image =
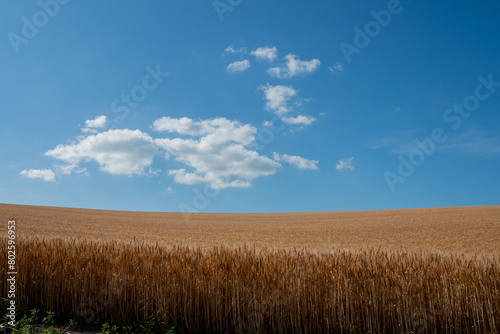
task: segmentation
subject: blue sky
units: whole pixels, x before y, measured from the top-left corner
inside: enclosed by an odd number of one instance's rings
[[[500,204],[500,19],[500,3],[492,1],[380,1],[363,3],[350,1],[316,1],[309,3],[294,1],[228,0],[206,1],[93,1],[43,0],[39,1],[4,1],[0,6],[1,121],[0,126],[0,202],[9,203],[145,211],[260,212],[359,210]]]

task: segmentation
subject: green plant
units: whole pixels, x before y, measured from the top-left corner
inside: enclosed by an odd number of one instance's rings
[[[133,326],[122,326],[121,329],[121,333],[124,334],[134,334],[134,331]]]
[[[156,326],[156,320],[154,316],[152,315],[151,314],[148,318],[147,322],[143,325],[140,325],[140,328],[144,334],[150,334],[154,333],[154,330]]]
[[[102,329],[101,327],[102,334],[118,334],[119,332],[119,327],[115,325],[112,325],[107,322],[106,321],[103,325],[102,323]]]
[[[166,330],[166,334],[175,334],[176,332],[176,327],[175,325],[170,328],[171,329]]]
[[[54,318],[54,312],[50,311],[47,311],[47,315],[43,318],[42,323],[44,326],[48,327],[53,326],[55,322],[53,318]]]

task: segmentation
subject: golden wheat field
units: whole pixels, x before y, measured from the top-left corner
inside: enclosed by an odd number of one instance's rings
[[[90,322],[99,319],[121,324],[144,322],[152,315],[168,328],[174,321],[182,332],[195,333],[497,333],[500,327],[500,206],[343,212],[252,214],[199,214],[123,212],[0,204],[0,218],[5,221],[16,220],[19,307],[53,310],[58,317]],[[0,296],[6,296],[6,269],[1,268]],[[1,237],[0,242],[5,264],[7,256],[7,238]]]

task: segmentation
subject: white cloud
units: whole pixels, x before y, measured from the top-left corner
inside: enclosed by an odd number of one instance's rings
[[[95,119],[91,120],[87,120],[85,123],[86,127],[93,128],[101,128],[105,126],[107,116],[103,115],[99,116],[98,115]]]
[[[173,168],[168,171],[176,183],[188,184],[207,183],[214,189],[222,189],[232,187],[242,188],[250,187],[254,179],[273,174],[281,167],[280,163],[251,149],[255,145],[257,130],[254,126],[222,118],[195,121],[187,117],[179,118],[163,117],[154,121],[152,126],[153,130],[170,134],[170,138],[155,138],[139,130],[120,129],[81,136],[71,144],[61,144],[46,152],[46,156],[59,160],[64,163],[54,167],[59,176],[86,172],[86,168],[81,167],[83,163],[96,162],[102,172],[119,175],[153,175],[157,173],[151,170],[154,157],[158,155],[167,159],[171,157],[186,166]],[[317,169],[317,161],[305,159],[298,156],[285,155],[278,158],[300,169]],[[22,176],[55,182],[55,173],[51,170],[30,169],[21,171]]]
[[[315,117],[304,115],[299,115],[292,117],[285,117],[283,115],[294,111],[294,107],[300,107],[303,102],[297,101],[292,103],[291,99],[297,95],[298,91],[293,88],[294,87],[279,85],[274,86],[267,84],[260,87],[259,88],[264,91],[266,103],[266,109],[272,111],[278,115],[284,123],[291,125],[310,125],[315,121]],[[270,123],[264,123],[264,127],[270,125]]]
[[[228,69],[226,70],[233,73],[237,73],[242,72],[246,70],[250,67],[250,63],[248,60],[244,60],[242,61],[236,61],[228,65],[226,69]]]
[[[178,183],[190,185],[203,182],[210,182],[206,178],[197,174],[187,172],[186,169],[177,169],[175,170],[169,170],[169,175],[174,175],[174,181]]]
[[[84,132],[93,132],[93,133],[97,132],[96,128],[97,129],[103,128],[106,124],[106,120],[107,116],[103,115],[101,115],[92,120],[86,120],[85,123],[85,127],[81,129]]]
[[[195,141],[175,138],[177,139],[157,139],[157,144],[168,151],[173,155],[177,156],[176,160],[184,163],[193,168],[195,172],[188,172],[184,169],[170,170],[169,174],[174,176],[174,181],[178,183],[187,184],[194,184],[204,182],[210,183],[211,187],[215,189],[221,189],[229,187],[245,187],[250,186],[250,181],[258,177],[274,174],[279,164],[264,156],[260,156],[257,152],[249,150],[242,145],[233,143],[225,145],[209,145],[203,138],[198,141]]]
[[[52,170],[48,169],[42,169],[44,170],[38,169],[31,169],[27,170],[20,171],[20,175],[24,176],[31,179],[41,179],[44,181],[51,182],[55,182],[55,174]]]
[[[198,121],[194,121],[186,117],[178,119],[167,117],[163,117],[153,122],[153,130],[160,132],[171,132],[194,136],[204,136],[203,138],[208,142],[216,144],[224,144],[233,141],[244,145],[248,145],[255,140],[256,128],[248,124],[243,125],[236,121],[231,121],[225,118],[220,118]]]
[[[275,173],[280,164],[247,148],[255,141],[256,128],[248,124],[242,124],[236,121],[231,121],[225,118],[218,118],[209,120],[195,121],[187,118],[175,119],[164,117],[155,121],[153,125],[154,129],[158,131],[176,132],[180,134],[188,134],[194,137],[188,139],[180,138],[158,138],[154,142],[178,160],[194,170],[189,172],[185,168],[169,170],[169,174],[174,176],[174,182],[185,184],[208,183],[214,189],[222,189],[230,187],[249,187],[253,179]]]
[[[310,125],[316,120],[314,117],[310,116],[299,115],[295,117],[282,118],[283,122],[287,124],[296,125],[302,124],[303,125]]]
[[[267,47],[260,47],[252,51],[251,54],[255,56],[258,59],[262,59],[270,61],[276,60],[278,51],[276,47],[269,47],[265,46]]]
[[[153,122],[153,130],[160,132],[164,131],[167,132],[176,132],[180,134],[198,136],[196,135],[200,135],[207,134],[211,128],[209,124],[205,121],[201,122],[196,122],[191,119],[186,117],[178,118],[163,117],[158,119]]]
[[[68,164],[66,165],[57,165],[55,166],[58,173],[62,175],[69,175],[72,173],[76,173],[78,174],[86,172],[86,168],[82,168],[76,164]]]
[[[297,94],[297,90],[296,90],[291,86],[287,86],[279,85],[273,86],[269,84],[259,87],[264,91],[266,102],[266,109],[276,112],[279,115],[285,114],[291,110],[288,104],[289,100]]]
[[[339,160],[336,166],[336,169],[339,170],[345,170],[343,169],[350,170],[354,170],[354,166],[352,165],[352,161],[354,157],[352,157],[348,158]]]
[[[140,175],[145,174],[144,169],[150,166],[157,151],[152,138],[148,135],[138,130],[121,129],[119,130],[110,130],[106,132],[88,136],[81,139],[76,144],[75,142],[69,145],[59,145],[55,148],[45,153],[48,156],[65,162],[71,165],[76,165],[82,162],[94,161],[98,163],[101,170],[113,174],[118,174],[130,176],[136,174]]]
[[[244,47],[238,48],[240,49],[236,49],[235,50],[234,45],[229,45],[224,51],[227,53],[246,53],[246,48]]]
[[[274,160],[279,161],[283,160],[299,169],[305,169],[318,170],[317,164],[320,162],[315,160],[311,160],[298,156],[294,156],[286,154],[280,155],[276,152],[274,152],[273,155]]]
[[[332,66],[328,67],[329,70],[332,74],[338,72],[343,72],[344,68],[342,64],[341,63],[337,63]]]
[[[315,71],[319,68],[321,62],[317,59],[313,59],[309,61],[303,61],[297,58],[297,56],[293,54],[288,54],[285,58],[287,63],[280,67],[275,67],[268,69],[268,74],[275,77],[280,78],[289,78],[298,75],[307,74],[311,73]]]

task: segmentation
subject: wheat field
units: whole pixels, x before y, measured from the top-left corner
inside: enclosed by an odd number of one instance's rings
[[[21,307],[54,311],[59,317],[91,322],[97,319],[123,324],[142,322],[153,316],[166,326],[176,323],[187,333],[437,333],[497,333],[500,325],[500,206],[349,212],[262,214],[190,214],[121,212],[23,206],[0,204],[0,217],[5,221],[15,219],[17,231],[19,302]],[[7,288],[5,268],[1,268],[0,296],[4,296]],[[6,259],[6,238],[0,238],[2,254]]]

